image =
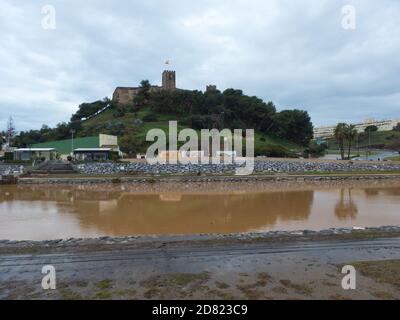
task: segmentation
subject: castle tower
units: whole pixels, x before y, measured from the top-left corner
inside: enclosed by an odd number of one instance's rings
[[[176,75],[175,71],[173,71],[165,70],[162,75],[162,86],[163,90],[175,90],[176,88]]]
[[[215,85],[207,85],[206,88],[206,92],[213,92],[217,91],[217,86]]]

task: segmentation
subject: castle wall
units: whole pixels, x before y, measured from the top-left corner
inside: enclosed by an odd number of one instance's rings
[[[133,102],[134,97],[139,93],[140,89],[140,87],[117,87],[113,94],[113,101],[117,101],[119,105],[127,105]],[[153,93],[158,92],[162,90],[162,88],[158,86],[151,86],[150,88],[150,92]]]
[[[140,87],[117,87],[113,94],[113,101],[118,103],[118,105],[122,106],[127,105],[133,102],[134,98],[140,91]],[[150,86],[150,92],[152,93],[159,92],[163,90],[176,90],[176,75],[175,71],[171,71],[165,70],[162,75],[162,87],[158,86]]]

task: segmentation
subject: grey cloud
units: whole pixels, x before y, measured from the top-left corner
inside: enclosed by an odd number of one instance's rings
[[[245,93],[274,101],[279,108],[303,108],[309,111],[316,125],[333,123],[337,121],[355,121],[370,117],[383,118],[398,117],[400,80],[398,76],[400,69],[400,26],[398,22],[400,3],[395,0],[361,0],[345,1],[327,0],[213,1],[122,1],[38,1],[6,0],[1,2],[0,9],[0,129],[4,126],[9,115],[13,115],[18,130],[37,128],[44,123],[51,125],[67,120],[80,103],[110,96],[115,86],[136,85],[144,78],[159,84],[164,60],[171,59],[178,76],[178,86],[190,89],[203,89],[212,82],[222,89],[229,87],[242,88]],[[350,3],[357,8],[357,30],[344,31],[341,26],[341,7]],[[57,29],[45,31],[41,27],[41,7],[46,4],[55,5],[57,15]]]

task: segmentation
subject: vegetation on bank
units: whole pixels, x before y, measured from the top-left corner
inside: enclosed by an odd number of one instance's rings
[[[400,175],[400,170],[356,170],[352,171],[332,171],[328,172],[318,171],[311,171],[296,173],[288,173],[288,175],[301,175],[322,176],[320,177],[327,176],[354,176],[361,175],[365,176],[372,175]]]
[[[394,157],[389,157],[384,160],[396,161],[400,161],[400,156],[396,156]]]
[[[121,106],[107,98],[91,103],[83,103],[68,123],[61,123],[54,128],[43,125],[41,129],[22,132],[14,138],[14,145],[23,147],[38,143],[71,138],[71,130],[74,130],[76,137],[96,135],[100,133],[110,134],[119,136],[120,149],[129,154],[144,153],[150,143],[144,140],[149,129],[158,128],[168,131],[168,120],[178,120],[179,129],[190,127],[196,130],[205,129],[244,129],[248,128],[255,129],[255,155],[278,156],[298,156],[304,149],[308,147],[313,136],[313,127],[308,112],[301,110],[285,110],[277,112],[275,105],[271,102],[266,103],[259,98],[245,95],[241,90],[228,89],[223,92],[217,90],[208,92],[180,90],[149,93],[150,85],[148,81],[142,81],[140,91],[131,104],[126,106]]]
[[[339,123],[336,127],[334,131],[334,137],[338,144],[342,160],[349,159],[351,159],[351,149],[353,141],[354,141],[358,134],[355,125],[351,125],[344,123]],[[346,150],[347,152],[347,158],[346,155]]]
[[[352,150],[365,149],[384,149],[391,150],[400,151],[400,132],[399,125],[390,131],[376,131],[374,130],[368,131],[368,127],[364,132],[358,134],[354,139],[352,143]],[[328,140],[329,149],[339,150],[339,142],[334,138]]]

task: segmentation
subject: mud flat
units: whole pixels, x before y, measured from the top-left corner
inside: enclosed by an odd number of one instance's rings
[[[285,232],[251,235],[207,235],[191,237],[138,237],[87,239],[70,239],[62,241],[28,242],[0,242],[0,299],[216,299],[399,299],[400,243],[400,227],[386,227],[363,230],[328,230],[315,233],[307,231],[289,233]],[[55,267],[57,278],[57,290],[46,291],[41,288],[41,268],[49,263]],[[341,285],[344,276],[341,272],[343,265],[353,264],[357,271],[357,290],[345,291]]]

